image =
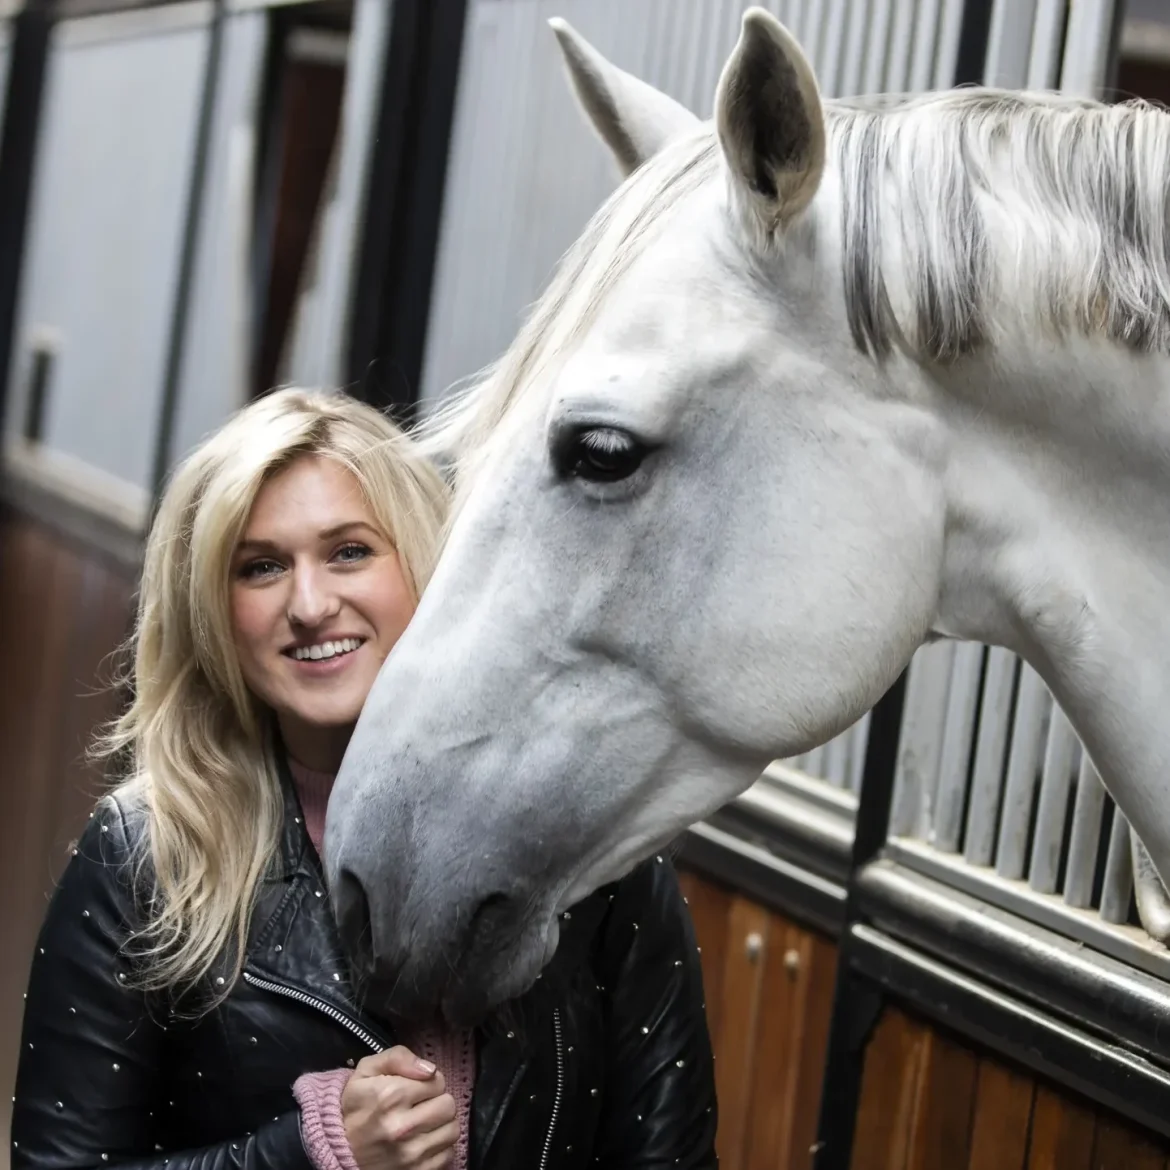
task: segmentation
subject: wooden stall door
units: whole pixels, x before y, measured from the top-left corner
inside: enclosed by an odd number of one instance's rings
[[[1170,1170],[1170,1143],[1060,1088],[939,1032],[927,1023],[892,1007],[885,1012],[868,1044],[851,1170]]]
[[[717,1145],[722,1170],[808,1170],[811,1164],[836,969],[836,945],[720,885],[685,871],[681,878],[700,944],[709,1024],[714,1051],[719,1113]]]

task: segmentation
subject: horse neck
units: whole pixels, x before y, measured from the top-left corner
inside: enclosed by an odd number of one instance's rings
[[[948,441],[945,477],[948,523],[938,627],[944,634],[1009,646],[1040,673],[1067,714],[1116,802],[1144,841],[1164,881],[1170,878],[1170,469],[1170,360],[1157,356],[1138,357],[1104,341],[1067,338],[1060,348],[1021,344],[957,368],[938,383],[938,409]]]

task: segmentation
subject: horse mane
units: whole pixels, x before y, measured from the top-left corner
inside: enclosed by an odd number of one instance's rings
[[[857,347],[880,358],[896,347],[928,362],[950,363],[990,342],[995,309],[1010,305],[1014,319],[1025,316],[1037,327],[1102,336],[1140,353],[1170,353],[1170,113],[1139,100],[1113,105],[1058,94],[969,88],[888,101],[867,99],[829,104],[834,153],[842,178],[843,281],[850,327]],[[887,283],[889,254],[895,255],[904,306],[896,311]]]
[[[843,289],[850,328],[856,347],[880,360],[896,349],[927,362],[949,364],[991,342],[995,307],[1009,304],[1042,327],[1101,335],[1141,353],[1170,351],[1170,114],[1139,99],[1114,105],[1056,94],[971,87],[912,96],[886,95],[825,101],[831,162],[840,171]],[[608,291],[643,247],[665,212],[720,172],[714,128],[707,123],[649,160],[610,196],[564,256],[509,349],[415,429],[426,451],[452,470],[459,503],[479,451],[515,401],[581,336]],[[892,296],[888,279],[896,272],[899,294]]]

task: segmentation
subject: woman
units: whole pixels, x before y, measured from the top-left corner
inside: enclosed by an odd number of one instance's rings
[[[531,992],[473,1033],[456,1036],[432,1027],[395,1032],[351,985],[326,897],[318,854],[329,788],[376,672],[407,624],[437,554],[447,499],[441,478],[382,414],[347,397],[281,389],[244,408],[175,471],[147,541],[134,643],[133,701],[102,747],[129,760],[127,776],[92,814],[47,911],[30,974],[12,1125],[12,1170],[92,1167],[374,1170],[714,1167],[715,1114],[711,1056],[692,926],[670,866],[654,861],[581,903],[574,951],[563,947]]]

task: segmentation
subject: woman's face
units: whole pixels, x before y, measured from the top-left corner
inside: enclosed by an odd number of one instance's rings
[[[231,617],[242,673],[249,688],[275,711],[289,754],[309,768],[334,771],[380,666],[405,629],[415,607],[395,549],[366,505],[356,478],[338,462],[320,456],[302,456],[266,482],[258,494],[231,563]]]

